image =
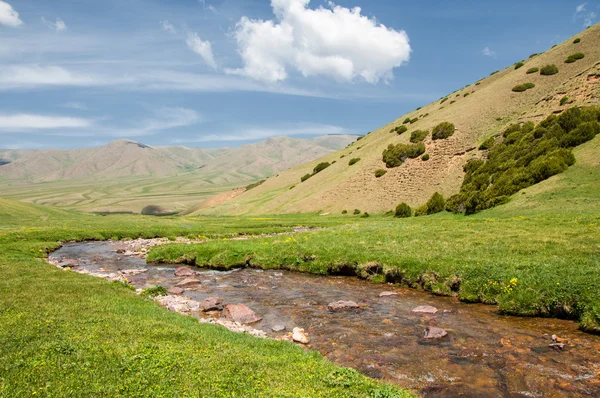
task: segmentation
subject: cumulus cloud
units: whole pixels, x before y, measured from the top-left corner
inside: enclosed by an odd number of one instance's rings
[[[244,64],[243,68],[228,70],[229,73],[248,76],[254,79],[269,82],[278,82],[287,79],[289,69],[297,70],[306,77],[313,76],[326,76],[341,81],[351,81],[359,77],[374,84],[381,80],[391,80],[393,76],[393,68],[401,66],[409,61],[411,50],[407,34],[403,31],[398,31],[380,24],[375,20],[362,15],[359,6],[351,9],[329,3],[329,8],[320,7],[316,9],[307,8],[311,0],[272,0],[271,4],[275,16],[274,20],[252,20],[243,16],[236,26],[235,36],[238,46],[238,51]]]
[[[483,55],[490,57],[494,57],[496,55],[494,51],[493,51],[488,47],[487,46],[482,50]]]
[[[59,18],[57,18],[55,22],[48,20],[44,17],[40,18],[44,24],[51,29],[57,32],[62,32],[67,30],[67,27],[64,21]]]
[[[593,25],[595,19],[596,19],[597,15],[595,12],[587,10],[587,3],[582,3],[576,7],[576,10],[574,16],[574,20],[583,20],[583,26],[586,27]]]
[[[173,34],[177,33],[176,29],[174,27],[169,21],[165,20],[164,21],[160,21],[161,26],[164,31],[169,33],[173,33]]]
[[[19,26],[23,24],[19,17],[19,13],[15,10],[13,8],[9,3],[0,0],[0,25],[12,26],[13,27]]]
[[[9,132],[29,130],[42,130],[51,129],[74,128],[85,128],[91,125],[90,121],[84,119],[65,116],[51,116],[32,114],[14,114],[4,115],[0,114],[0,132]]]
[[[186,42],[187,46],[194,52],[202,57],[205,63],[212,68],[216,70],[217,66],[213,56],[211,43],[208,41],[204,41],[199,37],[197,33],[189,33]]]

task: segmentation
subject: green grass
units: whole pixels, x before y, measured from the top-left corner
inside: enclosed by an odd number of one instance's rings
[[[367,378],[353,371],[338,368],[319,355],[288,343],[267,340],[230,332],[220,327],[199,324],[195,319],[169,312],[149,299],[136,295],[123,285],[83,275],[62,271],[45,263],[41,257],[58,246],[57,241],[152,236],[204,236],[221,239],[244,233],[264,233],[290,230],[291,226],[308,223],[315,226],[340,225],[342,219],[295,217],[280,217],[245,219],[230,218],[210,219],[164,217],[160,218],[128,215],[97,216],[53,209],[0,199],[0,350],[0,397],[39,396],[67,397],[76,396],[126,396],[165,397],[188,396],[225,397],[265,396],[355,397],[374,396],[403,397],[409,394]]]

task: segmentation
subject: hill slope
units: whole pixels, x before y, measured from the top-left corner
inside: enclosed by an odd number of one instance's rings
[[[413,206],[422,205],[436,190],[446,196],[458,192],[464,176],[462,167],[471,158],[485,156],[478,148],[481,143],[512,123],[532,120],[537,122],[554,112],[558,113],[568,107],[600,103],[600,45],[600,25],[596,25],[576,36],[582,39],[578,44],[570,39],[544,53],[529,57],[519,69],[513,65],[488,77],[408,114],[374,131],[348,148],[309,163],[296,167],[269,179],[259,187],[239,195],[225,204],[202,212],[242,214],[281,213],[324,211],[336,212],[358,208],[364,211],[377,212],[387,211],[404,201]],[[375,178],[375,170],[386,167],[382,159],[382,152],[389,144],[408,143],[411,133],[416,130],[431,130],[434,126],[447,121],[456,125],[456,133],[447,139],[432,141],[430,133],[424,142],[430,160],[409,159],[399,167],[387,169],[387,173],[380,178]],[[299,181],[304,174],[311,173],[318,162],[337,162],[303,183]],[[549,64],[556,64],[559,70],[558,74],[542,75],[538,72],[526,73],[533,68],[540,68]],[[412,119],[414,123],[407,123],[408,131],[401,135],[389,130],[402,125],[406,118]],[[511,91],[514,86],[529,82],[534,83],[535,87],[523,92]],[[585,53],[585,57],[572,63],[564,63],[568,56],[577,52]],[[355,165],[349,165],[350,158],[361,158]],[[569,100],[561,105],[561,99],[566,96]]]

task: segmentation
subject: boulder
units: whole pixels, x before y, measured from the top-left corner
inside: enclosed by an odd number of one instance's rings
[[[249,324],[257,322],[263,319],[248,307],[243,304],[231,304],[225,306],[225,317],[235,322],[243,324]]]
[[[305,332],[304,329],[295,327],[293,330],[292,337],[293,342],[294,341],[303,344],[307,344],[311,341]]]
[[[168,289],[167,290],[168,293],[174,295],[179,295],[183,293],[184,291],[184,289],[183,288],[174,286],[175,287],[171,287]]]
[[[175,271],[174,275],[177,276],[189,277],[195,275],[195,273],[191,268],[187,267],[178,267]]]
[[[437,313],[438,312],[437,308],[436,308],[432,306],[418,306],[411,311],[414,313],[433,314]]]
[[[339,300],[341,301],[333,302],[328,304],[328,309],[331,311],[339,311],[344,310],[355,309],[359,308],[359,305],[355,302],[351,301],[347,301]]]
[[[197,279],[193,278],[187,278],[176,284],[176,287],[186,288],[190,287],[194,287],[200,285],[201,283],[201,281]]]
[[[427,339],[439,339],[444,337],[448,335],[447,331],[441,328],[432,326],[430,326],[425,329],[425,334],[424,338]]]
[[[220,298],[214,297],[210,297],[199,303],[199,310],[204,312],[211,311],[218,311],[223,310],[223,300]]]

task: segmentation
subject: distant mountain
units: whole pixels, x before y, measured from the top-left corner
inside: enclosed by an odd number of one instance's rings
[[[356,136],[341,135],[318,137],[314,139],[296,139],[288,137],[274,137],[265,141],[236,148],[225,148],[209,149],[199,148],[150,146],[131,140],[121,139],[100,147],[70,150],[12,151],[0,150],[0,160],[8,164],[0,165],[0,175],[10,179],[28,180],[35,182],[94,178],[95,179],[111,179],[135,176],[150,176],[163,177],[179,175],[185,173],[196,173],[210,175],[213,184],[242,182],[265,177],[286,169],[326,155],[344,147],[356,139]]]
[[[31,150],[10,150],[0,149],[0,166],[10,163],[22,157],[30,154],[36,151]]]

